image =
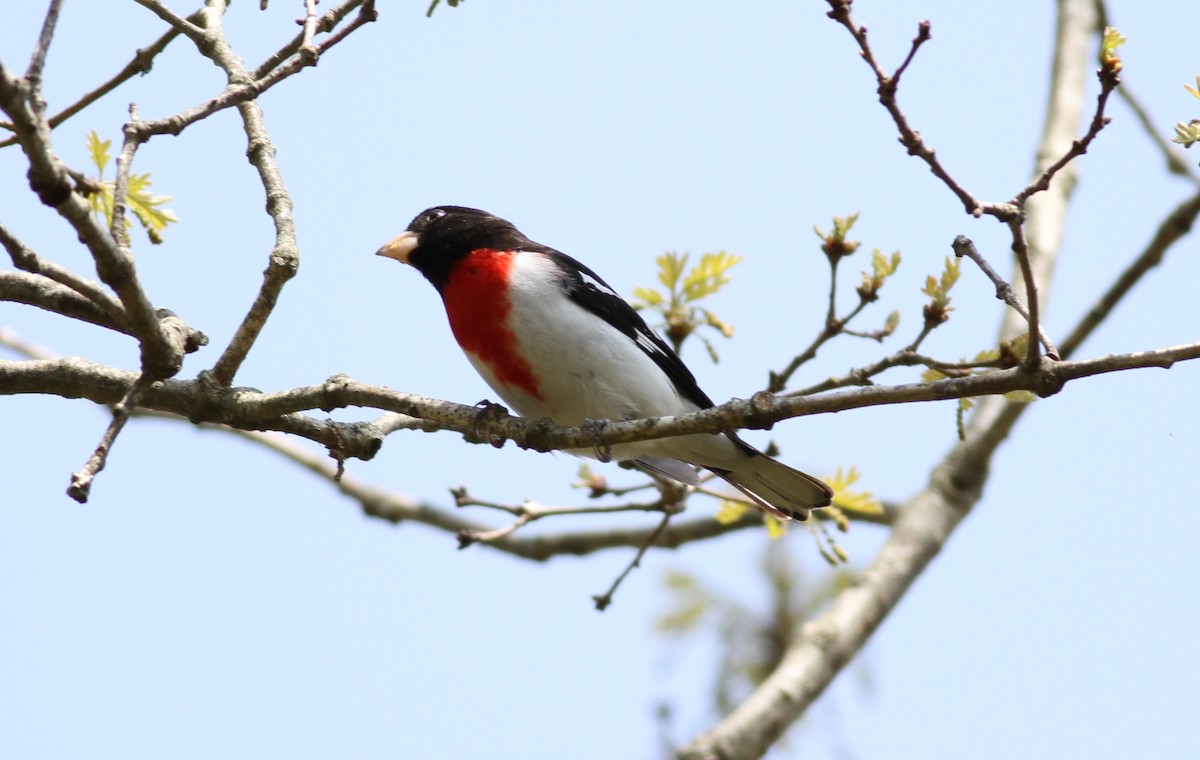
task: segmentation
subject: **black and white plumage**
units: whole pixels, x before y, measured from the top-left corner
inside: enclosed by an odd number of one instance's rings
[[[547,417],[561,424],[578,425],[587,420],[622,420],[683,414],[714,406],[680,358],[608,284],[587,266],[556,250],[529,240],[509,222],[477,209],[442,205],[420,213],[405,231],[382,247],[378,254],[409,264],[423,274],[441,294],[454,335],[478,373],[515,412],[529,418]],[[761,507],[778,516],[806,520],[811,510],[831,504],[832,490],[824,483],[760,453],[733,433],[688,435],[612,446],[613,457],[694,486],[699,482],[693,464],[718,474]],[[593,452],[580,450],[570,452],[585,456]]]

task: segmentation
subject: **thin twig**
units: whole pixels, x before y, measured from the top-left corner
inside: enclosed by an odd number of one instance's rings
[[[967,364],[942,362],[919,354],[918,349],[931,332],[944,322],[925,320],[919,333],[910,344],[889,356],[865,366],[852,369],[841,377],[832,377],[808,387],[783,394],[785,397],[808,396],[839,388],[854,386],[867,386],[874,385],[873,378],[887,370],[895,367],[923,365],[941,371],[948,375],[967,366],[972,369],[993,366],[990,362],[969,363]]]
[[[1042,334],[1040,319],[1040,307],[1037,286],[1030,258],[1022,221],[1018,217],[1007,221],[1012,239],[1011,247],[1017,262],[1029,299],[1029,308],[1026,316],[1029,336]],[[1035,370],[1040,359],[1040,342],[1031,338],[1027,343],[1023,366],[1030,371]]]
[[[1014,211],[1000,204],[986,204],[981,202],[955,180],[937,159],[935,151],[926,145],[918,132],[910,126],[896,99],[896,92],[900,74],[907,68],[921,44],[931,38],[929,21],[922,21],[918,27],[918,33],[904,62],[894,75],[888,75],[878,62],[868,41],[866,28],[855,23],[850,12],[851,0],[826,0],[831,8],[827,15],[847,29],[857,42],[863,59],[872,70],[877,80],[879,100],[891,116],[900,134],[900,141],[911,155],[918,157],[928,165],[930,169],[962,202],[966,211],[977,218],[986,213],[1005,220]]]
[[[348,475],[338,480],[328,459],[298,445],[291,439],[275,433],[239,430],[222,425],[203,423],[198,428],[233,434],[260,445],[290,460],[324,480],[358,503],[365,515],[393,523],[414,522],[457,535],[465,531],[485,531],[484,527],[460,517],[457,513],[363,484]],[[536,535],[520,538],[502,537],[484,545],[490,548],[517,557],[533,561],[545,561],[560,555],[584,556],[609,549],[639,547],[645,543],[651,531],[643,528],[619,527]],[[664,531],[660,532],[656,545],[659,549],[675,549],[693,542],[705,540],[762,525],[757,513],[748,513],[742,519],[729,523],[720,523],[709,517],[674,522]],[[155,415],[183,421],[187,418],[171,414],[148,412],[143,408],[138,410],[137,415]],[[385,427],[384,415],[375,423]]]
[[[198,21],[192,21],[198,17],[204,19],[205,10],[198,11],[195,15],[184,18],[175,13],[157,0],[134,0],[140,5],[148,9],[173,28],[188,37],[199,47],[203,47],[207,42],[204,26]]]
[[[639,548],[634,558],[618,577],[604,594],[592,596],[597,611],[604,611],[612,602],[615,593],[625,578],[633,569],[640,566],[640,562],[648,549],[657,539],[666,527],[674,513],[667,510],[657,527],[647,536],[646,540]]]
[[[1022,275],[1028,306],[1027,318],[1029,334],[1041,336],[1039,286],[1031,259],[1024,226],[1025,209],[1031,196],[1048,189],[1056,174],[1068,165],[1073,159],[1086,153],[1090,145],[1111,120],[1104,112],[1111,93],[1120,85],[1117,66],[1105,63],[1096,71],[1102,89],[1097,97],[1096,108],[1084,137],[1072,141],[1069,149],[1047,168],[1013,199],[1012,204],[1021,212],[1016,216],[1007,220],[1012,236],[1012,249],[1015,255]],[[1025,368],[1031,371],[1037,366],[1039,359],[1039,342],[1034,340],[1028,340],[1024,362]]]
[[[140,122],[136,105],[131,103],[129,107],[130,120],[125,126],[122,150],[116,157],[116,176],[114,181],[110,233],[119,247],[128,251],[130,244],[126,223],[127,200],[133,160],[140,142],[137,138],[136,125]]]
[[[982,256],[973,242],[964,235],[957,235],[952,244],[952,248],[956,256],[960,258],[964,256],[972,260],[992,283],[996,289],[995,296],[1012,308],[1032,325],[1033,321],[1029,313],[1016,295],[1012,288],[991,266],[987,260]],[[1038,330],[1038,336],[1048,356],[1056,361],[1062,358],[1045,332],[1039,325]]]
[[[29,359],[40,360],[53,360],[59,357],[47,349],[25,340],[10,328],[0,326],[0,345],[10,349]]]
[[[41,31],[25,75],[26,79],[30,84],[35,106],[39,112],[44,112],[45,102],[41,94],[42,73],[44,68],[47,55],[60,13],[62,0],[51,0],[48,7]]]
[[[100,85],[84,94],[75,102],[49,118],[48,123],[51,129],[55,129],[67,120],[103,97],[136,75],[144,74],[151,70],[154,59],[180,34],[179,30],[172,28],[147,47],[138,49],[129,63],[121,70]],[[16,144],[16,137],[10,137],[0,142],[0,148]]]
[[[854,334],[846,330],[846,326],[862,312],[870,301],[860,296],[859,302],[852,311],[840,319],[836,317],[836,291],[837,279],[836,275],[838,258],[830,258],[831,277],[826,318],[821,330],[801,353],[797,355],[779,372],[769,371],[766,391],[774,393],[782,392],[790,379],[801,366],[815,358],[821,347],[837,336],[844,333]]]
[[[664,503],[662,499],[647,503],[628,503],[608,505],[562,506],[544,506],[528,500],[518,506],[478,499],[469,495],[465,488],[451,489],[457,507],[479,506],[506,512],[517,518],[514,522],[501,528],[483,531],[468,530],[459,533],[460,548],[465,548],[476,542],[487,543],[509,535],[522,526],[547,517],[570,515],[597,514],[610,514],[628,512],[655,512],[664,510]]]
[[[116,439],[136,407],[138,397],[154,379],[143,373],[130,387],[122,399],[113,406],[111,421],[95,450],[82,469],[73,474],[66,494],[80,503],[86,503],[89,497],[91,487],[97,474],[104,469],[108,455]]]
[[[360,16],[370,16],[369,20],[374,20],[377,15],[374,9],[374,0],[349,0],[329,10],[320,18],[316,28],[316,33],[324,33],[332,31],[349,12],[361,5]],[[260,80],[298,52],[300,48],[304,43],[304,30],[251,72],[250,75],[253,80]]]
[[[1101,90],[1097,97],[1096,107],[1086,133],[1080,138],[1072,142],[1071,147],[1056,161],[1048,167],[1013,199],[1012,203],[1019,208],[1023,208],[1027,199],[1034,194],[1048,189],[1055,175],[1075,158],[1086,153],[1091,144],[1099,134],[1112,120],[1105,113],[1107,102],[1113,91],[1120,85],[1121,81],[1116,72],[1107,67],[1103,66],[1097,70],[1097,76],[1101,84]],[[1031,311],[1033,306],[1031,297]]]
[[[889,79],[889,86],[893,93],[898,86],[902,75],[914,59],[917,52],[921,46],[923,44],[931,39],[931,23],[928,20],[918,23],[918,34],[912,41],[910,49],[905,59]]]

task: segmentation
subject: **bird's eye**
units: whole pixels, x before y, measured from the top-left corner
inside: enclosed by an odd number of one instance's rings
[[[424,232],[428,227],[438,220],[444,217],[448,214],[448,209],[441,207],[428,208],[413,219],[408,228],[410,231],[418,233]]]

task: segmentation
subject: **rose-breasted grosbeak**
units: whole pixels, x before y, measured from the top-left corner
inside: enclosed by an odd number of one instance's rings
[[[477,209],[443,205],[423,211],[405,231],[378,250],[378,254],[409,264],[426,277],[441,294],[454,336],[477,371],[511,408],[527,418],[547,417],[561,424],[578,425],[588,420],[622,420],[683,414],[714,406],[677,355],[609,285],[586,266],[558,251],[529,240],[509,222]],[[762,508],[778,516],[806,520],[810,510],[831,504],[832,491],[825,483],[774,460],[730,433],[696,434],[612,446],[613,457],[631,461],[650,472],[697,486],[697,472],[685,462],[707,469],[729,482]],[[580,450],[570,452],[585,456],[594,452]]]

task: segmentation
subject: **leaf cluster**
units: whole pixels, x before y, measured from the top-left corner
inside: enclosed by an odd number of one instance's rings
[[[949,293],[957,281],[960,275],[960,260],[947,256],[945,260],[945,266],[940,277],[928,276],[921,292],[930,297],[930,301],[924,308],[924,316],[926,323],[935,325],[946,321],[949,317],[949,312],[953,310]]]
[[[1200,119],[1194,119],[1187,123],[1177,123],[1175,127],[1175,135],[1171,141],[1188,148],[1200,141]],[[1195,77],[1196,89],[1186,84],[1185,89],[1195,98],[1200,99],[1200,74]]]
[[[1123,64],[1116,52],[1128,39],[1113,27],[1104,27],[1099,55],[1102,68],[1113,74],[1119,73],[1123,69]]]
[[[696,305],[700,301],[715,294],[732,281],[728,271],[742,260],[741,256],[720,251],[704,254],[697,264],[688,269],[689,253],[668,252],[656,258],[659,282],[666,288],[665,293],[653,288],[637,287],[633,292],[635,309],[647,309],[659,313],[664,319],[662,326],[667,337],[677,352],[687,337],[694,334],[702,340],[712,360],[717,363],[719,358],[712,343],[702,334],[696,333],[701,327],[709,327],[729,339],[735,328],[710,310]]]
[[[834,217],[833,231],[827,234],[814,224],[814,231],[822,240],[821,249],[832,262],[852,254],[859,248],[862,242],[846,240],[846,236],[859,217],[858,211],[845,217]]]
[[[889,256],[885,256],[877,247],[872,253],[872,268],[870,272],[862,271],[862,283],[855,289],[862,300],[868,302],[873,302],[878,299],[878,293],[888,278],[896,272],[901,260],[900,251],[895,251]]]
[[[171,196],[154,195],[149,191],[152,184],[149,173],[131,175],[128,182],[126,197],[126,205],[145,230],[151,244],[161,244],[162,234],[168,224],[180,221],[174,212],[161,206],[171,201]],[[87,135],[87,148],[89,156],[99,175],[96,185],[97,190],[88,197],[90,209],[111,228],[113,220],[116,182],[102,178],[110,159],[111,140],[100,141],[95,129]],[[132,222],[127,217],[124,221],[126,230],[132,227]]]

